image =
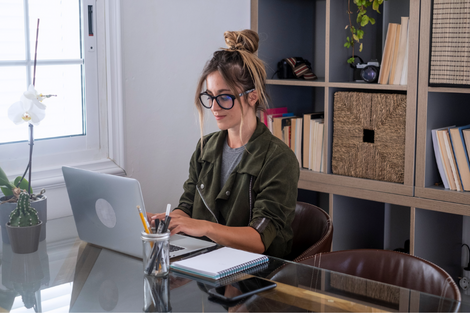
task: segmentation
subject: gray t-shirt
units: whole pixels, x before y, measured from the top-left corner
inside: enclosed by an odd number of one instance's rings
[[[221,176],[221,190],[226,182],[228,178],[234,169],[239,163],[245,150],[245,146],[232,149],[228,144],[226,140],[225,142],[222,153]]]

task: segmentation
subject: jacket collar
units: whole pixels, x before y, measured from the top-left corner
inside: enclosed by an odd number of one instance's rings
[[[237,173],[247,173],[254,176],[257,176],[262,166],[271,141],[272,135],[268,128],[257,117],[257,126],[252,136],[246,146],[247,152],[246,150],[238,166]],[[225,142],[227,134],[227,130],[215,133],[211,136],[206,137],[201,160],[206,162],[215,163],[215,162],[222,152],[223,146]]]

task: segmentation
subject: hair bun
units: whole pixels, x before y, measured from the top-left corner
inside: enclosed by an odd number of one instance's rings
[[[259,38],[258,34],[254,31],[247,29],[240,31],[226,31],[224,34],[226,44],[229,49],[236,50],[245,50],[251,53],[255,53],[258,49]]]

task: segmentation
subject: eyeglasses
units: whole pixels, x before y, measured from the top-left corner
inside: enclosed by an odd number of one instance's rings
[[[199,95],[199,99],[202,105],[203,106],[208,109],[212,108],[214,99],[216,100],[218,104],[222,109],[229,110],[234,106],[234,102],[236,98],[234,95],[226,94],[222,94],[215,96],[216,97],[210,95],[206,92],[204,92]],[[251,89],[239,94],[239,97],[244,96],[242,95],[248,94],[254,91],[256,89]]]

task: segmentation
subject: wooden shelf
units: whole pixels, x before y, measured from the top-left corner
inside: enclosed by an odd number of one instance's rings
[[[432,0],[403,0],[385,1],[380,15],[375,16],[376,24],[366,30],[365,44],[361,56],[365,62],[372,59],[381,59],[383,43],[388,23],[399,22],[399,16],[409,16],[408,85],[385,85],[351,82],[352,70],[344,63],[350,53],[343,46],[347,33],[344,28],[347,23],[347,1],[325,0],[252,0],[252,28],[260,33],[260,58],[267,64],[268,78],[272,76],[279,60],[286,57],[301,56],[311,61],[313,72],[320,77],[316,81],[268,79],[268,84],[280,106],[285,105],[299,116],[304,113],[323,111],[325,116],[324,150],[322,173],[301,169],[298,187],[316,195],[318,202],[333,218],[335,229],[333,249],[364,248],[395,249],[398,242],[409,239],[411,253],[440,265],[457,281],[461,270],[461,257],[459,247],[470,235],[470,192],[456,192],[432,185],[440,179],[435,162],[430,133],[432,129],[470,121],[470,88],[428,87],[429,57]],[[393,183],[331,174],[331,158],[333,137],[334,95],[336,91],[379,91],[405,93],[407,98],[405,141],[405,175],[404,184]],[[294,17],[286,17],[287,6],[296,8],[298,15]],[[367,230],[350,225],[355,223],[372,228]]]
[[[325,78],[320,77],[315,80],[311,81],[304,80],[290,79],[268,79],[266,84],[273,85],[296,86],[302,86],[319,87],[323,87],[327,86],[326,81],[325,83]]]
[[[392,85],[372,84],[368,83],[348,82],[330,82],[329,84],[328,82],[328,87],[340,88],[357,89],[379,90],[388,90],[403,91],[407,91],[407,86],[403,85]]]

